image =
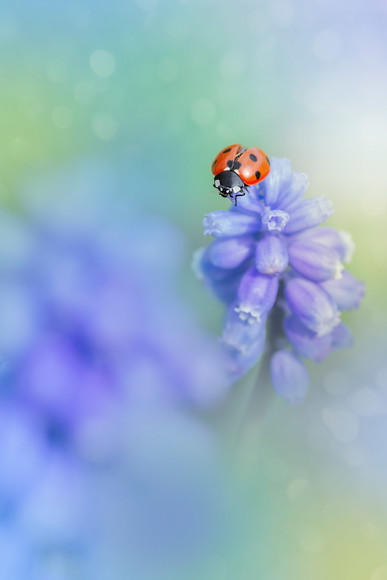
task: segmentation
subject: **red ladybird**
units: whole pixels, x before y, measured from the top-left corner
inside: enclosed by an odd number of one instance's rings
[[[220,194],[224,197],[228,197],[234,201],[235,205],[237,204],[237,197],[244,196],[247,192],[249,186],[256,184],[264,179],[270,173],[270,162],[268,156],[261,150],[255,147],[246,149],[239,144],[235,144],[227,147],[220,152],[212,163],[212,172],[214,176],[214,187],[218,189]]]

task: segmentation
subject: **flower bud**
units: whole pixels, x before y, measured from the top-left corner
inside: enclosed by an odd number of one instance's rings
[[[294,171],[292,177],[288,186],[283,188],[280,193],[275,204],[275,207],[288,210],[291,206],[294,203],[304,194],[307,189],[308,185],[308,178],[305,173],[301,173]]]
[[[264,202],[266,206],[272,206],[276,201],[282,189],[286,188],[291,181],[292,177],[292,171],[290,161],[286,159],[274,158],[271,161],[271,169],[269,174],[262,183],[262,189],[264,196]]]
[[[287,283],[285,289],[285,295],[288,303],[294,315],[298,317],[302,323],[319,336],[323,336],[331,331],[340,321],[340,314],[335,304],[328,294],[317,284],[308,280],[301,278],[294,278]]]
[[[343,267],[338,253],[333,250],[318,243],[312,242],[308,240],[302,241],[294,241],[289,247],[289,263],[299,274],[311,280],[318,282],[328,280],[332,278],[340,278]]]
[[[258,272],[262,274],[271,275],[282,273],[288,267],[288,253],[286,244],[280,237],[273,235],[266,235],[260,240],[258,242],[256,246],[255,263]]]
[[[237,300],[238,304],[235,309],[241,319],[251,323],[261,320],[263,315],[271,309],[274,304],[278,290],[278,279],[275,277],[271,277],[259,274],[253,266],[244,275],[241,280],[238,290],[238,296]]]
[[[322,227],[314,229],[308,230],[302,233],[296,240],[302,241],[306,241],[306,240],[318,243],[337,252],[339,255],[342,262],[350,262],[355,248],[355,245],[350,234],[344,231],[338,231],[332,228],[326,227]]]
[[[266,336],[264,326],[263,331],[258,336],[249,346],[247,350],[241,351],[225,344],[224,343],[224,348],[227,359],[227,372],[230,378],[231,382],[235,382],[256,364],[263,353]]]
[[[329,333],[321,337],[304,326],[296,316],[292,315],[285,319],[284,324],[284,331],[289,341],[298,352],[302,356],[311,360],[317,363],[322,361],[330,352],[331,348],[331,337]]]
[[[351,274],[347,271],[344,271],[342,277],[337,280],[329,280],[321,284],[322,287],[335,302],[339,309],[344,310],[351,310],[359,307],[361,301],[364,296],[365,288],[364,283],[358,280]]]
[[[198,249],[194,254],[192,262],[192,268],[199,279],[203,279],[206,285],[218,299],[223,302],[230,303],[235,300],[240,281],[245,269],[242,267],[234,269],[224,269],[213,265],[209,258],[209,247]]]
[[[344,348],[350,348],[353,344],[353,337],[351,332],[347,325],[342,322],[336,326],[333,330],[331,336],[331,345],[333,350]]]
[[[333,214],[332,203],[323,196],[314,198],[301,200],[289,210],[289,221],[284,229],[284,233],[291,234],[319,225]]]
[[[223,343],[243,353],[248,352],[251,345],[265,330],[266,319],[265,317],[258,321],[249,322],[241,319],[235,309],[236,303],[230,306],[227,312],[223,328],[222,339]]]
[[[211,235],[215,237],[221,237],[238,236],[259,232],[261,223],[259,215],[247,214],[240,213],[236,211],[215,211],[206,215],[203,220],[204,232],[205,235]]]
[[[221,268],[232,269],[239,266],[254,254],[254,238],[251,236],[237,236],[239,237],[227,238],[220,238],[214,241],[209,247],[209,258],[214,265]]]

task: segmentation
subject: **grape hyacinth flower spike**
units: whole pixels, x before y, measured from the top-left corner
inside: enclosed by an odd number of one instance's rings
[[[249,192],[227,211],[215,211],[206,215],[203,221],[204,233],[215,238],[208,247],[199,249],[194,256],[194,270],[217,298],[227,305],[221,341],[228,356],[228,377],[233,383],[258,362],[263,353],[270,358],[270,372],[272,384],[277,393],[291,403],[302,401],[309,386],[308,373],[302,357],[320,363],[331,351],[352,345],[352,337],[349,329],[340,319],[341,311],[358,307],[364,294],[364,284],[345,270],[343,264],[350,261],[354,248],[350,234],[327,227],[319,227],[333,212],[331,204],[324,196],[309,198],[303,197],[308,185],[307,175],[292,170],[289,160],[272,158],[270,174],[257,185],[249,187]]]

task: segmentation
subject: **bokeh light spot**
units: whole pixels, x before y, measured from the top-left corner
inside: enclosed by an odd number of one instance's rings
[[[98,49],[93,52],[90,56],[90,60],[89,61],[91,70],[98,76],[104,78],[111,76],[115,72],[116,66],[115,60],[112,54],[105,50]]]
[[[72,111],[68,107],[64,106],[58,106],[53,110],[52,114],[52,118],[53,122],[58,128],[63,129],[67,129],[72,125],[74,118]]]

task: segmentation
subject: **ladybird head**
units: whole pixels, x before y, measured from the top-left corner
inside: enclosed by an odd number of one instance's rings
[[[240,192],[245,186],[245,185],[241,178],[234,171],[230,170],[225,170],[215,176],[214,181],[214,187],[218,189],[221,196],[226,197],[231,197]]]

